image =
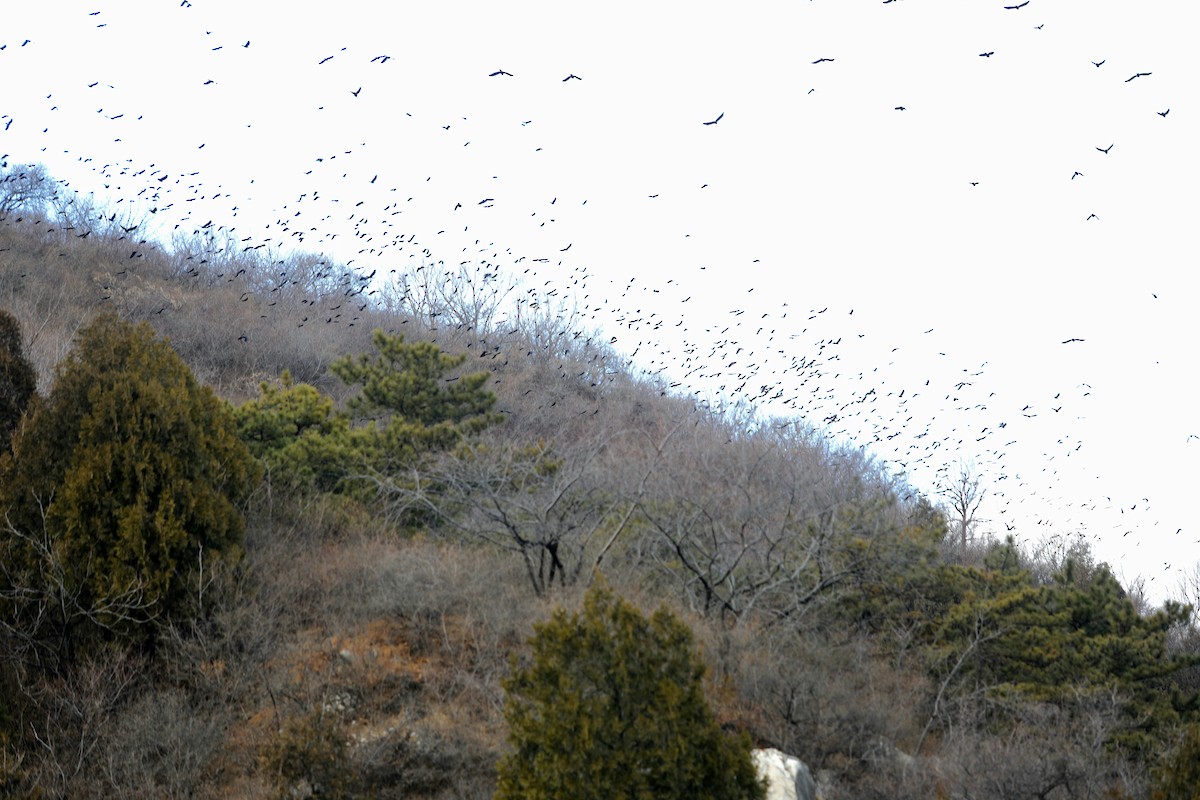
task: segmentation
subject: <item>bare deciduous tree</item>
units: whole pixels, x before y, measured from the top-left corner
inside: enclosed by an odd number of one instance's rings
[[[43,214],[58,193],[59,183],[49,176],[44,167],[39,164],[20,164],[10,166],[0,177],[0,214],[5,216],[19,211],[31,214]]]
[[[720,441],[729,431],[713,425],[697,425],[673,452],[648,496],[640,503],[642,514],[659,536],[659,545],[649,551],[661,568],[681,581],[686,600],[695,610],[736,621],[755,608],[774,618],[793,619],[863,569],[881,532],[895,523],[885,495],[864,484],[864,465],[831,453],[823,444],[809,438],[788,438],[771,431]]]
[[[447,267],[443,262],[425,263],[397,274],[380,289],[380,303],[388,311],[409,316],[431,331],[451,330],[467,341],[475,342],[493,333],[497,315],[506,299],[517,288],[514,280],[492,265],[463,262],[456,267]]]
[[[955,471],[940,487],[939,494],[946,500],[947,508],[946,514],[953,533],[957,536],[960,546],[965,548],[980,522],[977,516],[977,512],[987,493],[986,487],[981,486],[981,479],[972,463],[960,462]]]
[[[497,440],[445,455],[429,472],[409,482],[417,489],[395,488],[393,498],[406,509],[416,507],[429,512],[446,527],[520,554],[533,591],[542,597],[556,585],[565,587],[594,572],[630,524],[638,499],[652,471],[654,458],[634,467],[640,474],[636,487],[618,487],[614,478],[618,472],[612,437],[577,443],[561,452],[544,443],[523,447]]]

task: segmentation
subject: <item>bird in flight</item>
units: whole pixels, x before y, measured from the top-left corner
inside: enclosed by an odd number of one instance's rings
[[[1106,59],[1104,59],[1099,62],[1091,62],[1092,64],[1098,68],[1104,64],[1105,62],[1106,64]]]
[[[704,122],[701,124],[706,125],[714,125],[720,121],[723,118],[724,112],[721,112],[716,118],[710,121]]]
[[[1110,144],[1107,148],[1101,148],[1097,147],[1095,149],[1107,155],[1114,145]]]
[[[906,107],[902,106],[898,106],[893,108],[895,109],[893,110],[902,111],[906,110]]]
[[[508,76],[510,77],[514,75],[501,69],[489,74],[489,77],[504,76]]]
[[[831,62],[835,61],[835,58],[821,57],[814,61],[813,65],[825,62]]]
[[[1074,171],[1072,177],[1071,175],[1071,180],[1074,180],[1076,176],[1077,177],[1082,177],[1083,173],[1076,171]]]
[[[978,186],[979,184],[980,183],[976,181],[972,181],[971,180],[970,185],[974,186]]]
[[[1168,114],[1170,110],[1169,107],[1167,110],[1159,112],[1155,112],[1160,116],[1161,116],[1165,118]]]
[[[1071,338],[1062,342],[1064,344],[1079,342],[1084,342],[1085,340],[1081,338]]]
[[[1149,76],[1153,73],[1145,72],[1146,73],[1139,72],[1129,78],[1124,82],[1130,82],[1137,78],[1147,76]]]
[[[360,87],[356,90],[352,90],[351,93],[353,96],[357,97],[362,90],[362,87]]]
[[[1008,6],[1003,7],[1007,10],[1017,10],[1029,4],[1029,0],[1023,0],[1025,1],[1016,5]]]
[[[1093,213],[1091,214],[1089,214],[1089,215],[1085,221],[1089,221],[1094,218],[1098,219],[1098,216]]]
[[[572,73],[562,80],[565,82],[573,79],[576,80],[582,80],[580,77]]]
[[[988,51],[979,54],[980,57],[991,57],[994,53],[994,51]]]

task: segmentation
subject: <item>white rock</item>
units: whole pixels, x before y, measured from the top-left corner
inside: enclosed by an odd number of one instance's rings
[[[767,786],[766,800],[815,800],[815,784],[808,768],[802,761],[775,749],[752,750],[752,755],[758,775],[766,780]]]

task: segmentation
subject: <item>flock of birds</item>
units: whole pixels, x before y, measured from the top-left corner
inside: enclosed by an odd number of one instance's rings
[[[294,252],[327,252],[345,267],[315,272],[330,287],[326,299],[296,324],[353,324],[380,289],[416,292],[422,269],[442,284],[423,291],[504,290],[523,280],[527,286],[506,296],[508,305],[544,308],[558,303],[563,331],[589,359],[619,351],[628,368],[658,381],[663,390],[721,409],[747,404],[760,409],[756,424],[784,425],[798,417],[822,427],[830,437],[879,452],[895,470],[931,486],[945,485],[963,460],[974,461],[991,490],[988,511],[994,530],[1030,541],[1078,532],[1097,508],[1130,521],[1123,535],[1135,531],[1151,499],[1112,500],[1112,494],[1072,499],[1053,494],[1059,466],[1087,457],[1075,422],[1087,414],[1093,386],[1078,380],[1037,398],[1018,398],[989,379],[990,362],[951,355],[944,330],[924,329],[935,364],[917,375],[903,359],[916,345],[888,347],[856,308],[784,302],[765,285],[723,289],[723,313],[695,299],[707,275],[675,276],[663,282],[647,271],[621,281],[572,251],[588,209],[587,187],[569,185],[524,211],[523,233],[543,234],[531,250],[504,241],[480,223],[481,213],[506,207],[486,179],[456,182],[431,166],[423,179],[393,175],[371,157],[379,149],[350,126],[334,138],[316,137],[311,162],[292,165],[284,185],[303,188],[281,200],[269,178],[229,187],[210,178],[201,152],[228,145],[208,140],[193,141],[190,157],[147,163],[134,142],[145,141],[137,126],[153,124],[155,101],[120,93],[120,77],[106,74],[99,58],[87,66],[98,73],[71,86],[51,85],[35,115],[27,118],[0,107],[4,133],[46,143],[37,152],[15,152],[0,138],[3,163],[75,161],[76,175],[65,188],[102,197],[109,225],[123,221],[132,261],[148,238],[194,248],[187,274],[197,275],[235,253],[258,251],[268,263]],[[311,97],[316,113],[348,116],[351,105],[394,104],[377,72],[400,60],[393,52],[358,53],[349,46],[295,56],[318,70],[340,69],[336,94]],[[406,111],[397,106],[387,112],[390,126],[419,126],[419,139],[444,154],[486,147],[491,129],[467,116]],[[254,56],[258,32],[192,30],[193,3],[182,1],[180,27],[197,36],[213,59]],[[59,152],[51,148],[70,136],[57,121],[84,106],[115,133],[113,142],[82,141]],[[10,30],[11,42],[0,41],[0,71],[22,74],[16,55],[55,43]],[[241,68],[216,68],[211,75],[189,72],[196,93],[215,92],[245,76]],[[687,125],[710,134],[731,125],[725,109],[699,110]],[[564,66],[553,80],[561,92],[575,91],[594,77]],[[1013,447],[1025,441],[1043,442],[1037,461],[1008,466]],[[479,74],[478,80],[515,83],[526,80],[521,69],[497,67]],[[254,215],[247,192],[268,197],[276,206],[270,220]],[[813,70],[838,70],[840,55],[833,53],[805,60]],[[519,135],[523,160],[555,145]],[[441,225],[436,232],[411,219],[434,206]],[[1022,510],[1040,497],[1055,510],[1034,519]],[[996,7],[997,13],[1029,15],[1031,0]],[[515,116],[513,125],[525,131],[537,129],[537,112]],[[1087,165],[1065,165],[1062,180],[1087,179]],[[1104,158],[1120,158],[1116,141],[1090,145]],[[108,26],[107,11],[79,12],[99,30]],[[621,200],[628,205],[659,200],[666,188]],[[233,118],[226,131],[253,129],[261,120]],[[1155,72],[1138,70],[1115,83],[1145,83]],[[276,291],[301,278],[282,272],[272,278]],[[1087,337],[1073,336],[1053,342],[1057,347],[1085,346]],[[235,329],[231,344],[253,347],[252,338]],[[973,175],[961,176],[971,192],[987,190]],[[917,113],[907,102],[888,106],[889,111]],[[1169,108],[1146,108],[1168,124]],[[970,58],[996,59],[997,51],[987,48]],[[77,222],[72,234],[84,238],[90,231]],[[205,113],[222,114],[220,98]],[[1102,57],[1090,63],[1101,71],[1109,61]],[[180,119],[180,138],[191,136]]]

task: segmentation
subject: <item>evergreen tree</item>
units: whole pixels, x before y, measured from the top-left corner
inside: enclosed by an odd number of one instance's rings
[[[1192,724],[1185,728],[1182,736],[1176,745],[1156,768],[1154,785],[1150,800],[1200,800],[1200,724]]]
[[[17,320],[5,310],[0,309],[0,456],[8,451],[12,435],[34,395],[36,387],[36,372],[23,354],[21,330]]]
[[[238,407],[235,412],[239,436],[264,467],[273,485],[289,489],[303,489],[330,492],[338,490],[348,475],[366,460],[369,443],[361,430],[351,429],[348,417],[335,412],[333,400],[308,384],[296,384],[285,370],[277,386],[264,381],[260,386],[260,397]]]
[[[331,369],[346,385],[361,385],[361,393],[349,400],[350,411],[373,420],[381,472],[387,473],[398,467],[402,468],[424,453],[449,449],[464,436],[479,432],[500,420],[499,415],[491,411],[496,396],[483,388],[489,373],[482,372],[447,378],[446,374],[465,363],[466,355],[449,356],[432,343],[405,343],[401,334],[391,336],[377,329],[372,338],[378,354],[343,357],[331,364]]]
[[[277,386],[263,382],[260,397],[241,405],[236,412],[239,435],[266,468],[275,485],[364,497],[403,493],[414,469],[430,454],[451,449],[464,438],[498,422],[501,416],[491,411],[496,397],[482,387],[489,376],[484,372],[454,377],[446,376],[465,361],[465,356],[448,356],[431,343],[406,344],[400,335],[390,336],[378,329],[373,336],[376,353],[342,357],[331,364],[331,371],[349,386],[359,385],[360,393],[348,400],[349,413],[335,410],[333,400],[308,384],[295,384],[286,372]]]
[[[514,751],[500,762],[498,800],[642,800],[762,798],[764,790],[752,765],[748,736],[732,737],[722,732],[702,693],[703,667],[695,654],[690,629],[663,608],[648,619],[605,587],[590,589],[581,614],[569,615],[561,610],[535,630],[532,663],[515,671],[504,683],[508,697],[505,712]]]
[[[237,507],[257,481],[257,466],[237,437],[230,410],[208,387],[198,385],[191,372],[167,342],[156,337],[148,324],[134,325],[107,313],[85,327],[71,353],[59,367],[51,394],[36,406],[14,442],[13,459],[0,479],[0,508],[6,515],[0,538],[0,619],[20,633],[46,669],[68,667],[80,649],[109,641],[151,643],[153,627],[145,623],[194,614],[222,564],[238,560],[245,523]]]

